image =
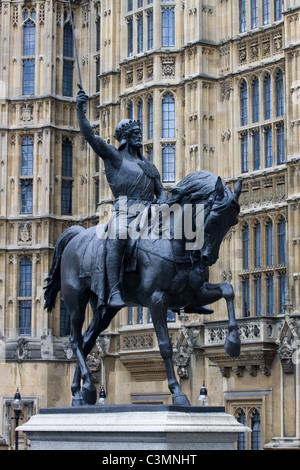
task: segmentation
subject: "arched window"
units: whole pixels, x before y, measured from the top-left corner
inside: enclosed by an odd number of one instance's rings
[[[169,93],[164,96],[162,103],[162,137],[165,138],[171,138],[175,137],[175,101],[173,97],[170,93]]]
[[[21,260],[19,268],[19,296],[18,294],[19,302],[19,335],[31,335],[31,306],[32,284],[32,273],[31,262],[29,258],[26,257]]]
[[[260,414],[257,409],[252,415],[251,420],[251,430],[252,428],[251,437],[251,450],[260,450],[261,444],[261,425]]]
[[[29,15],[29,10],[25,10],[24,15],[23,40],[23,72],[22,91],[23,95],[34,95],[35,77],[35,22],[36,15],[35,10],[31,10]]]
[[[252,84],[252,122],[254,123],[259,121],[260,120],[259,105],[259,82],[257,78],[255,78]]]
[[[246,432],[239,434],[239,435],[237,443],[237,450],[246,450]],[[246,426],[246,416],[244,411],[242,410],[240,410],[237,416],[237,421],[244,426]]]
[[[276,115],[277,117],[285,115],[284,114],[284,96],[283,77],[283,73],[281,70],[277,73],[276,78]]]
[[[162,10],[162,46],[165,47],[170,47],[175,46],[175,11],[174,7],[163,7]]]
[[[241,126],[247,125],[248,123],[248,97],[247,84],[245,80],[242,81],[240,88],[240,108],[241,122]]]
[[[70,22],[66,22],[64,26],[63,41],[63,96],[73,96],[73,64],[74,50],[73,37],[72,26]]]
[[[271,78],[269,74],[267,74],[264,79],[264,120],[271,119],[272,109],[271,90]]]

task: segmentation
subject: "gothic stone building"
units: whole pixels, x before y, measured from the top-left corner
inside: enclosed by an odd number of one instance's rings
[[[240,358],[234,360],[225,354],[223,347],[227,324],[225,300],[213,305],[214,314],[210,316],[168,313],[170,335],[174,349],[174,363],[183,390],[194,405],[204,379],[213,405],[222,405],[240,421],[252,428],[252,433],[242,436],[238,444],[238,449],[292,448],[300,445],[299,347],[300,341],[300,118],[300,8],[297,0],[209,0],[77,0],[71,6],[83,86],[89,96],[87,114],[95,132],[114,145],[114,128],[122,117],[134,117],[142,122],[144,155],[156,163],[167,191],[186,175],[197,170],[209,170],[221,176],[231,189],[239,177],[243,180],[239,223],[227,235],[221,246],[220,259],[210,272],[212,282],[231,281],[236,291],[235,305],[242,345]],[[102,162],[85,142],[79,132],[75,105],[78,77],[68,2],[61,0],[1,0],[0,5],[0,424],[1,446],[11,447],[14,440],[11,403],[18,386],[25,403],[24,420],[43,407],[69,406],[71,402],[70,388],[75,362],[69,339],[68,316],[62,299],[57,300],[55,311],[48,315],[43,308],[43,287],[52,261],[53,249],[60,234],[73,223],[90,227],[110,217],[113,198],[106,181]],[[145,308],[122,310],[99,339],[88,360],[96,384],[105,386],[109,403],[171,403],[164,370],[149,312]],[[21,435],[21,445],[27,447],[26,437]],[[92,316],[88,310],[86,326]]]

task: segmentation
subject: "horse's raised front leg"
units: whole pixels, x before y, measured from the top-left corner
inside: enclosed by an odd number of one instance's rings
[[[149,300],[149,307],[151,312],[152,318],[158,341],[160,352],[165,364],[165,366],[168,382],[168,386],[172,396],[173,405],[186,406],[191,406],[186,396],[181,390],[178,382],[176,378],[172,361],[172,345],[169,338],[167,323],[167,310],[168,306],[166,296],[163,292],[156,291],[151,296]]]
[[[225,351],[232,357],[238,357],[240,354],[240,341],[237,324],[235,316],[234,305],[234,291],[232,286],[229,282],[225,282],[218,284],[214,284],[207,282],[201,286],[199,294],[201,301],[204,305],[214,302],[221,299],[221,298],[225,298],[227,304],[228,316],[228,334],[224,346]]]

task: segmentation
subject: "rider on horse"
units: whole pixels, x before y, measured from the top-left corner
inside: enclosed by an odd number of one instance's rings
[[[141,141],[142,137],[139,121],[124,119],[117,126],[114,137],[119,141],[118,149],[107,143],[100,137],[94,134],[92,128],[85,115],[84,107],[88,98],[83,89],[80,89],[77,96],[77,113],[81,132],[94,151],[103,159],[108,183],[115,198],[113,215],[117,230],[114,238],[107,237],[106,266],[109,292],[108,305],[118,309],[125,306],[120,279],[122,270],[129,224],[135,219],[136,213],[130,211],[130,207],[138,203],[148,207],[153,203],[156,195],[159,204],[165,202],[167,198],[160,179],[160,175],[155,165],[144,158],[141,151],[142,145]],[[125,196],[127,200],[127,212],[125,218],[122,209],[119,204],[119,199]]]

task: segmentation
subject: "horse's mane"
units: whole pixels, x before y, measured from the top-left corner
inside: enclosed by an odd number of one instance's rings
[[[214,195],[218,176],[208,171],[198,171],[188,175],[182,180],[171,190],[171,194],[167,202],[170,205],[177,203],[189,203],[196,201],[204,204],[208,199]],[[221,179],[224,192],[224,199],[218,203],[220,210],[221,206],[228,205],[229,199],[233,199],[233,195],[229,188],[225,184]],[[213,202],[216,204],[217,200]]]

